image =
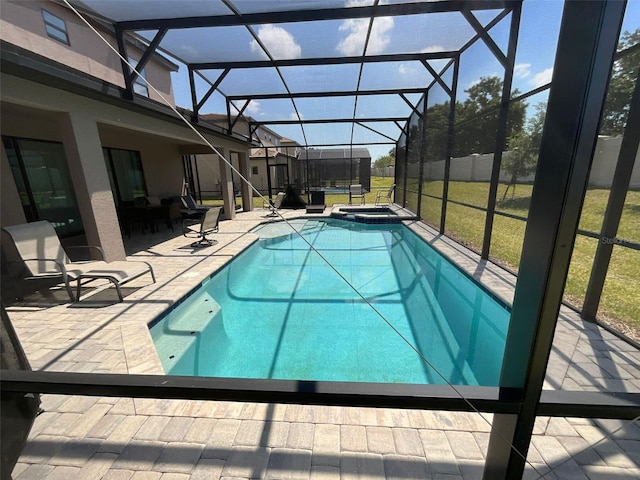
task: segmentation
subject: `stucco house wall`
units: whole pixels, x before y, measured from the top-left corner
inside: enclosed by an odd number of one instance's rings
[[[0,21],[0,39],[120,87],[125,85],[119,57],[72,11],[51,1],[43,1],[3,0]],[[147,80],[175,106],[170,73],[178,67],[154,55],[144,68]],[[48,36],[42,14],[43,9],[65,21],[70,45],[65,44]],[[104,27],[92,21],[93,25],[112,47],[117,48],[115,37]],[[127,48],[129,56],[137,60],[142,56],[142,50],[129,41]],[[163,99],[149,88],[149,98],[158,101]]]

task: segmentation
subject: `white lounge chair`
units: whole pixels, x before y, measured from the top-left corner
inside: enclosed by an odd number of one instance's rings
[[[152,268],[147,262],[139,261],[119,261],[107,262],[103,260],[95,260],[79,262],[72,262],[63,248],[53,226],[47,221],[40,221],[31,223],[2,227],[3,245],[9,266],[15,280],[52,279],[59,279],[63,283],[72,302],[80,300],[82,280],[86,280],[85,284],[97,279],[107,279],[115,286],[120,301],[124,301],[120,286],[149,272],[155,284],[155,276]],[[104,260],[104,252],[100,247],[92,246],[82,246],[81,248],[94,249]],[[75,297],[70,282],[77,281],[77,291]]]
[[[214,245],[218,241],[207,238],[207,235],[218,232],[219,228],[219,223],[222,207],[213,207],[206,211],[199,222],[189,224],[189,218],[183,222],[183,236],[190,238],[196,238],[200,239],[191,244],[191,247],[197,248]]]
[[[352,204],[354,199],[358,199],[358,198],[362,201],[359,203],[364,204],[365,202],[365,191],[360,183],[355,185],[350,185],[349,192],[349,204]]]
[[[379,190],[376,195],[376,197],[375,204],[378,205],[382,203],[386,203],[390,204],[396,185],[392,184],[388,190]]]

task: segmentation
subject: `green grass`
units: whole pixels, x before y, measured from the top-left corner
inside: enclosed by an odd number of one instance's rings
[[[394,181],[393,177],[371,177],[371,188],[369,193],[367,193],[365,198],[367,203],[374,203],[376,195],[378,190],[387,190],[392,185]],[[330,207],[334,205],[343,204],[347,204],[349,200],[349,194],[329,194],[324,196],[326,205]],[[255,195],[253,199],[255,209],[263,209],[263,202],[261,198]],[[306,194],[302,195],[303,200],[307,201]]]
[[[606,320],[620,321],[640,330],[640,252],[615,245],[602,296],[598,316]],[[490,258],[514,270],[518,270],[526,224],[522,221],[497,215],[494,218],[490,254]],[[581,308],[589,279],[598,241],[599,240],[579,235],[576,240],[565,291],[565,298],[573,304]],[[477,251],[481,249],[485,218],[484,212],[467,207],[448,203],[446,233]],[[581,229],[599,233],[608,199],[609,191],[604,189],[592,189],[587,192],[579,225]],[[640,191],[630,191],[627,196],[617,238],[640,243]],[[513,197],[511,192],[502,200],[506,185],[499,185],[497,210],[527,218],[532,186],[519,184]],[[449,198],[486,208],[488,193],[488,183],[451,182],[449,186]],[[431,192],[442,191],[442,182],[428,182],[424,188]]]

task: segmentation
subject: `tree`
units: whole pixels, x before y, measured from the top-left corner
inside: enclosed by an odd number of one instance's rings
[[[447,154],[447,145],[449,130],[449,120],[450,102],[445,102],[441,104],[436,104],[428,108],[426,114],[426,130],[425,135],[426,147],[426,161],[439,161],[445,159]]]
[[[631,98],[634,90],[640,64],[640,49],[636,48],[626,53],[621,54],[614,64],[612,72],[601,124],[600,133],[604,135],[618,136],[623,134],[627,118]],[[621,36],[618,51],[622,52],[640,44],[640,27],[632,33],[625,31]]]
[[[383,168],[394,165],[395,163],[395,158],[389,154],[377,158],[373,164],[374,169],[375,168]]]
[[[467,156],[473,153],[491,153],[495,151],[499,116],[499,107],[501,103],[503,83],[499,76],[481,77],[479,81],[464,91],[469,95],[463,103],[456,103],[454,135],[454,142],[452,156],[457,157]],[[523,102],[512,102],[509,106],[509,113],[506,128],[506,138],[510,138],[522,131],[526,115],[527,104]],[[517,89],[512,92],[510,96],[516,96],[520,93]]]
[[[537,166],[537,162],[541,140],[544,121],[546,110],[546,104],[542,102],[536,105],[536,112],[532,118],[528,121],[525,129],[518,132],[511,136],[508,141],[509,149],[503,157],[501,167],[511,175],[509,182],[502,198],[504,200],[510,187],[513,187],[512,192],[512,197],[515,193],[515,188],[518,178],[525,177],[534,172]]]
[[[484,77],[464,91],[469,95],[464,102],[455,102],[455,120],[453,136],[453,143],[450,155],[454,157],[461,157],[476,153],[494,153],[498,126],[499,108],[501,102],[503,83],[498,76]],[[450,101],[430,106],[426,112],[426,161],[437,161],[446,159],[449,128]],[[527,103],[522,102],[512,102],[509,106],[509,113],[506,129],[506,138],[511,138],[523,129],[526,113]],[[514,89],[512,96],[518,95],[519,91]]]

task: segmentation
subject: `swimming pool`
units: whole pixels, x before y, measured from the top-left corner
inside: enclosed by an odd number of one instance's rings
[[[498,383],[509,316],[508,309],[411,231],[403,225],[365,225],[333,219],[301,219],[291,223],[320,254],[315,252],[283,222],[264,225],[254,232],[261,238],[209,279],[170,313],[152,325],[151,333],[166,374],[218,377],[367,382],[476,385],[494,386]],[[334,272],[319,255],[326,258],[341,274]],[[360,294],[356,294],[345,280],[353,284]]]

